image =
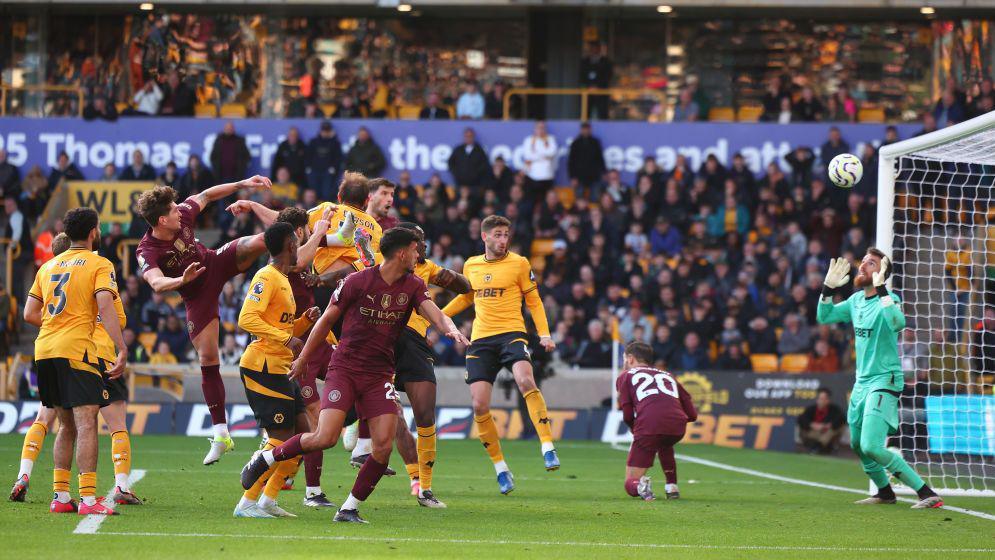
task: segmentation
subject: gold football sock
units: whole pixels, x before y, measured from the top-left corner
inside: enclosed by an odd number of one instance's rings
[[[410,464],[405,464],[405,467],[411,481],[413,481],[419,478],[419,467],[418,463],[414,463]]]
[[[96,497],[97,473],[95,472],[89,472],[85,473],[81,472],[78,476],[79,488],[79,494],[81,498],[92,497]]]
[[[491,414],[489,413],[483,416],[474,416],[478,431],[478,437],[485,448],[493,463],[497,463],[504,460],[496,425]]]
[[[251,488],[247,490],[243,493],[244,498],[251,501],[257,501],[265,486],[274,473],[279,463],[274,462],[262,476],[258,478]],[[272,438],[268,438],[267,442],[262,451],[271,450],[284,442]]]
[[[130,474],[131,470],[131,446],[128,432],[122,430],[111,433],[112,445],[112,456],[115,475],[124,474]]]
[[[551,443],[553,440],[550,422],[545,401],[539,389],[533,389],[523,395],[525,401],[529,412],[530,417],[535,427],[537,435],[542,443]]]
[[[47,433],[47,429],[46,425],[40,422],[34,422],[25,435],[22,448],[21,459],[24,460],[36,461],[41,450]]]
[[[71,474],[69,470],[56,468],[53,471],[53,491],[57,493],[60,492],[64,492],[68,493],[70,490],[70,478]]]
[[[428,427],[417,427],[417,448],[420,484],[422,490],[430,490],[432,486],[433,469],[436,459],[437,440],[436,427],[433,425]]]
[[[283,486],[284,482],[298,467],[298,457],[276,463],[276,469],[266,484],[263,490],[263,494],[270,499],[275,501],[279,493]]]

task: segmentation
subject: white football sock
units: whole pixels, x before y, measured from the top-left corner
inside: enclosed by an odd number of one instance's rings
[[[81,499],[82,503],[88,506],[92,506],[96,504],[96,497],[94,496],[84,496],[86,497],[81,497]]]
[[[678,488],[677,484],[666,484],[665,487],[665,492],[669,493],[678,492]]]
[[[20,479],[24,475],[31,476],[33,468],[34,461],[29,459],[22,459],[20,462],[20,470],[17,478]]]
[[[257,503],[256,501],[248,498],[243,495],[238,503],[237,508],[241,510],[251,506]]]
[[[504,460],[500,460],[502,461],[495,462],[494,465],[497,474],[504,472],[508,472],[509,468]]]
[[[272,505],[276,505],[276,500],[270,498],[263,493],[258,499],[257,503],[260,507],[264,509]]]
[[[544,454],[549,451],[554,451],[555,447],[553,443],[551,442],[543,442],[541,445],[541,450],[543,454]]]
[[[216,439],[225,439],[231,437],[226,423],[222,423],[220,424],[215,424],[212,426],[215,438]]]
[[[270,467],[275,463],[275,458],[272,450],[267,450],[262,452],[262,456]]]
[[[342,505],[340,509],[343,510],[358,510],[361,501],[357,499],[350,493],[348,497]]]
[[[358,438],[356,445],[352,452],[352,457],[356,457],[364,455],[372,454],[372,438]]]
[[[67,503],[71,501],[71,497],[69,492],[55,492],[55,498],[58,502],[63,503]]]
[[[115,483],[118,488],[123,491],[128,491],[129,489],[128,480],[130,475],[126,473],[116,473],[115,476]]]
[[[324,493],[319,485],[315,487],[307,486],[306,489],[306,498],[310,498],[319,495]]]

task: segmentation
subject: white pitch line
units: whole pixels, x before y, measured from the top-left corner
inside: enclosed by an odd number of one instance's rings
[[[92,534],[97,533],[101,523],[109,516],[103,515],[89,515],[80,521],[74,531],[75,534]],[[130,472],[128,480],[129,488],[132,487],[145,476],[146,471],[141,469],[135,469]],[[105,498],[105,500],[111,500],[116,486],[112,486],[111,490]]]
[[[541,546],[646,549],[730,550],[751,551],[821,551],[834,552],[971,553],[987,554],[995,552],[995,548],[930,548],[860,547],[733,545],[680,544],[660,543],[622,543],[600,542],[564,541],[493,540],[481,539],[448,539],[405,537],[369,537],[349,535],[338,536],[330,535],[296,535],[294,539],[303,540],[388,543],[402,542],[409,543],[490,545]],[[185,538],[220,538],[243,539],[247,538],[285,540],[287,536],[276,534],[198,533],[134,532],[101,532],[100,536],[107,536]]]
[[[770,473],[744,468],[677,453],[676,457],[681,460],[723,470],[799,485],[862,495],[867,496],[867,490],[854,489],[845,487],[786,477]],[[995,515],[984,512],[957,507],[944,505],[942,509],[964,514],[988,520],[995,521]],[[896,498],[900,501],[908,503],[915,503],[918,501],[906,498]]]

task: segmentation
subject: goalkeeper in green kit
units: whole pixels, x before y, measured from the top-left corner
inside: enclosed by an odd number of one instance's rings
[[[869,248],[860,265],[854,283],[857,290],[846,300],[838,304],[833,303],[834,294],[848,283],[851,266],[844,258],[832,259],[817,310],[817,321],[821,324],[844,322],[853,322],[856,351],[856,379],[851,395],[847,414],[852,448],[860,459],[864,471],[878,489],[877,495],[855,502],[862,505],[896,504],[896,497],[887,473],[892,473],[903,483],[917,492],[919,499],[912,507],[916,509],[939,508],[944,502],[917,474],[902,457],[885,448],[888,436],[898,432],[898,401],[904,387],[904,376],[898,354],[898,333],[906,326],[906,319],[901,310],[899,297],[889,292],[885,284],[890,274],[891,260],[877,248]]]

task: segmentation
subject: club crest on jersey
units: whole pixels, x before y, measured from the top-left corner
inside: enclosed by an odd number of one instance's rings
[[[282,424],[284,421],[284,416],[282,413],[278,413],[274,415],[274,423],[278,424]]]
[[[339,390],[332,390],[329,394],[328,398],[330,402],[337,402],[341,399],[341,394]]]
[[[385,309],[389,308],[392,300],[392,298],[390,294],[384,294],[382,298],[381,305],[384,309]]]
[[[187,245],[181,239],[177,238],[174,243],[174,247],[181,253],[186,251],[186,249]]]
[[[484,281],[489,283],[492,279],[492,275],[490,274],[485,274],[484,277]]]
[[[188,321],[187,324],[187,328],[189,333],[193,333],[194,331],[194,324],[192,321]]]
[[[407,294],[403,293],[398,296],[397,302],[399,306],[400,305],[403,306],[407,304],[409,298]]]
[[[257,282],[253,287],[253,292],[256,294],[262,294],[263,292],[263,283],[261,282]]]
[[[301,392],[303,397],[305,398],[309,398],[313,395],[313,391],[312,387],[308,386],[306,386],[302,388]]]
[[[104,389],[102,392],[102,396],[105,401],[108,400],[109,400],[110,395],[108,390]]]
[[[188,227],[184,227],[182,233],[183,237],[192,237],[193,235],[192,230]]]

